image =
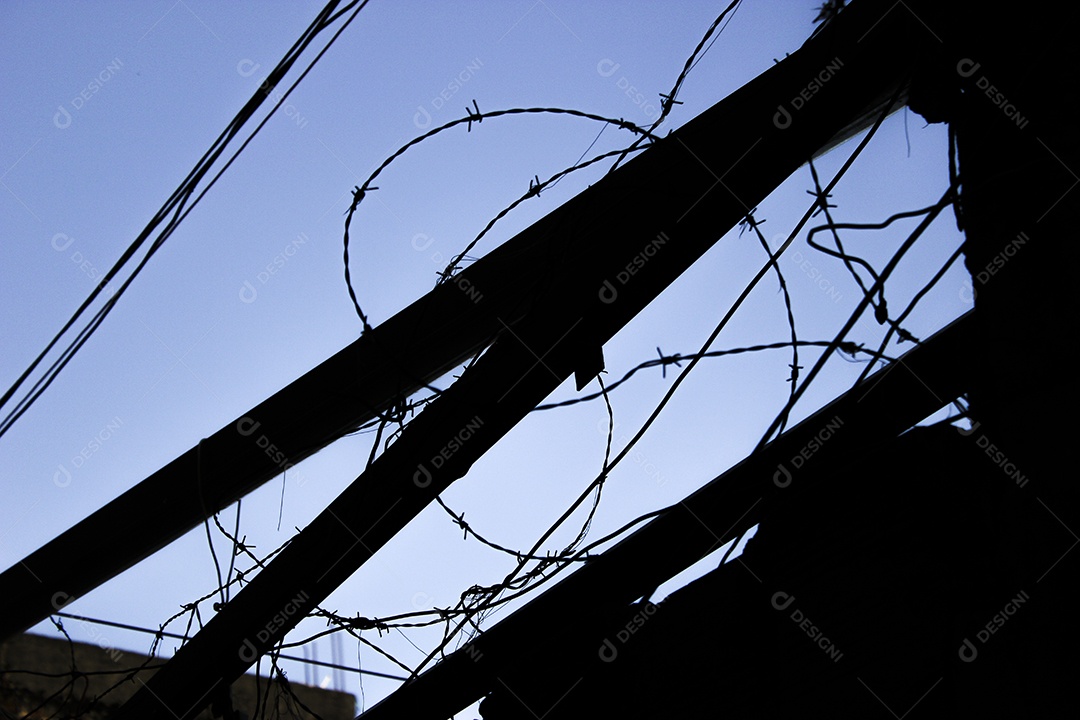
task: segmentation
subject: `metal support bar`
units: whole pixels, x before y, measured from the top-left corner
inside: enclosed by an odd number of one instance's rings
[[[462,272],[458,284],[440,286],[243,415],[180,456],[1,574],[0,596],[6,597],[0,619],[0,640],[24,630],[152,554],[206,519],[455,367],[487,345],[500,328],[496,314],[511,326],[519,319],[534,283],[527,271],[536,251],[521,241],[518,256],[506,259],[507,252],[495,253]],[[485,296],[475,303],[460,289],[477,283],[485,288]]]
[[[837,463],[855,456],[859,450],[893,438],[963,393],[973,322],[970,312],[891,364],[686,498],[512,614],[361,715],[364,720],[387,720],[399,718],[440,720],[458,712],[496,688],[500,676],[509,673],[522,656],[524,647],[555,647],[573,630],[601,622],[756,524],[763,507],[793,484],[823,484]],[[550,620],[573,616],[572,630]]]
[[[489,268],[498,268],[498,259],[533,254],[528,276],[536,283],[535,301],[515,327],[495,313],[505,332],[486,355],[412,422],[404,434],[154,677],[123,709],[121,717],[191,717],[216,685],[236,677],[353,572],[569,375],[686,269],[755,205],[879,96],[882,87],[902,86],[920,46],[910,38],[917,21],[901,14],[888,14],[883,2],[870,2],[858,13],[855,6],[798,52],[549,215],[492,256]],[[785,118],[778,115],[777,98],[797,97],[813,81],[820,87],[813,100]],[[490,292],[480,277],[469,287],[451,286],[468,299]],[[882,34],[876,43],[861,42],[876,27]],[[828,83],[819,78],[831,66]]]

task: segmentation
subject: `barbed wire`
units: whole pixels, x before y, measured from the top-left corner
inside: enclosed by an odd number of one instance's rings
[[[568,510],[533,548],[529,553],[522,553],[505,548],[503,550],[514,554],[519,560],[517,569],[501,583],[487,587],[474,585],[463,593],[456,612],[465,617],[451,632],[448,620],[451,613],[447,611],[439,611],[440,617],[447,617],[447,629],[444,633],[443,642],[414,670],[414,674],[418,672],[437,655],[441,654],[453,635],[460,632],[467,625],[471,625],[474,629],[478,629],[478,625],[472,621],[474,616],[481,616],[485,610],[493,607],[494,603],[498,602],[499,596],[509,589],[519,590],[528,587],[529,580],[538,576],[543,577],[544,570],[553,563],[557,563],[557,558],[553,560],[549,557],[537,558],[535,553],[539,546],[577,506],[592,488],[592,484],[572,507]],[[884,113],[864,140],[830,185],[830,189],[839,179],[872,136],[884,118]],[[531,570],[523,573],[520,577],[514,577],[532,557],[537,559],[537,566]],[[770,265],[775,266],[775,258],[770,252],[770,264],[766,265],[751,284],[753,286]],[[453,519],[460,521],[461,526],[468,527],[464,522],[464,514],[457,514],[446,508]],[[778,256],[792,241],[799,228],[796,230],[784,245],[777,253]],[[698,358],[696,356],[690,365],[680,375],[680,379],[684,377]],[[808,219],[814,209],[813,206],[799,226],[800,228]],[[793,373],[798,371],[797,362],[792,362],[792,369]],[[615,462],[625,455],[629,448],[628,446]],[[797,340],[790,344],[797,348]],[[521,590],[515,596],[520,596],[525,591]],[[631,444],[641,435],[640,431]],[[465,533],[467,538],[469,532],[466,528]],[[707,344],[703,351],[707,352]],[[793,318],[793,311],[789,317]],[[726,317],[721,326],[726,322]],[[665,399],[670,398],[670,393]],[[649,419],[654,419],[655,415]]]
[[[368,177],[362,184],[355,187],[352,202],[346,214],[343,242],[343,257],[345,281],[355,311],[362,323],[364,333],[371,329],[367,316],[360,307],[352,280],[350,265],[350,227],[354,214],[369,192],[380,189],[372,184],[385,169],[411,148],[441,133],[465,124],[470,133],[474,122],[478,125],[485,119],[508,116],[539,114],[565,115],[615,126],[652,140],[658,139],[648,131],[623,118],[615,119],[571,108],[545,107],[513,108],[488,112],[481,112],[475,99],[472,108],[465,107],[466,115],[432,129],[412,139],[386,158]],[[531,197],[540,194],[539,179],[536,186],[530,185],[530,192],[524,197]],[[569,168],[561,174],[567,174],[581,168]],[[581,164],[584,168],[593,162]]]
[[[799,365],[798,350],[799,346],[795,320],[791,298],[784,276],[775,258],[768,243],[760,229],[760,225],[766,220],[756,220],[753,215],[756,208],[749,212],[741,224],[745,230],[748,226],[754,232],[768,257],[776,274],[781,291],[783,295],[791,339],[792,361],[789,366],[791,371],[788,380],[790,384],[789,391],[789,397],[793,396],[799,377],[799,371],[803,368]],[[779,425],[776,435],[782,434],[786,423]],[[743,233],[740,229],[740,238]]]
[[[701,359],[722,357],[773,350],[789,349],[794,344],[790,341],[779,342],[698,353],[685,354],[676,353],[669,355],[664,355],[658,346],[657,350],[659,357],[642,362],[628,370],[623,377],[607,386],[608,392],[612,392],[630,379],[641,370],[658,367],[665,371],[668,366],[682,367],[681,363],[696,358]],[[862,344],[846,341],[835,349],[854,358],[861,354],[890,361],[896,359],[882,353],[868,350]],[[598,392],[565,400],[537,406],[533,412],[544,411],[593,401],[603,396]],[[796,341],[797,347],[829,347],[832,341]]]
[[[574,165],[542,182],[537,176],[527,192],[494,217],[473,241],[452,259],[449,265],[440,274],[440,282],[444,282],[450,278],[459,264],[498,220],[510,212],[526,199],[538,196],[543,188],[555,184],[568,174],[613,155],[618,154],[619,158],[610,170],[615,169],[623,157],[638,148],[634,146],[598,156],[585,163],[580,162],[599,138],[599,134]],[[348,228],[353,212],[368,190],[372,188],[371,183],[384,166],[411,146],[448,127],[466,122],[470,131],[473,119],[479,123],[483,118],[474,99],[472,111],[466,107],[466,117],[435,129],[402,148],[395,156],[391,156],[362,186],[357,186],[354,192],[354,202],[346,222],[346,276],[354,306],[367,330],[367,319],[360,309],[350,283],[347,252],[348,242]],[[686,77],[700,59],[699,54],[713,32],[726,15],[740,3],[732,2],[715,20],[686,62],[671,92],[665,96],[661,115],[651,128],[657,127],[677,103],[676,96]],[[520,562],[535,559],[540,562],[532,573],[542,573],[544,568],[551,562],[550,558],[537,558],[533,552],[525,553],[493,543],[474,531],[464,519],[464,513],[454,513],[440,497],[439,504],[463,530],[466,539],[470,533],[482,543],[513,556]],[[793,387],[798,373],[797,345],[790,300],[782,274],[773,259],[773,265],[778,275],[786,300],[792,333],[794,359],[791,365]],[[595,488],[596,496],[585,523],[571,547],[580,542],[586,535],[597,507],[606,473],[602,472],[590,489]],[[605,468],[608,464],[614,426],[609,402],[609,428],[605,456]],[[481,596],[490,593],[492,589],[475,587],[463,594],[463,598],[470,594]],[[373,458],[382,427],[381,423],[371,452]],[[769,246],[762,240],[768,253]],[[606,393],[602,387],[602,393],[606,400]]]
[[[874,309],[875,320],[880,324],[889,324],[891,332],[896,332],[902,340],[917,342],[913,335],[901,326],[899,322],[890,318],[884,291],[884,283],[879,281],[879,275],[867,261],[846,251],[839,236],[839,230],[880,230],[888,227],[897,220],[914,217],[924,216],[934,210],[934,205],[914,210],[897,213],[878,223],[837,223],[832,219],[829,209],[837,206],[828,203],[819,187],[816,172],[811,161],[810,165],[816,188],[814,192],[806,191],[818,197],[821,210],[825,213],[827,223],[811,229],[807,236],[807,245],[827,255],[841,259]],[[866,285],[853,266],[857,263],[867,270],[877,287],[877,302],[875,303]],[[833,250],[814,241],[813,237],[817,232],[830,231],[837,247]]]
[[[256,709],[256,717],[267,715],[272,678],[276,678],[286,700],[314,715],[295,694],[279,660],[312,661],[280,654],[284,649],[305,646],[321,638],[347,633],[359,646],[368,647],[413,678],[445,650],[456,637],[459,644],[474,636],[491,614],[541,588],[567,570],[587,561],[596,549],[671,508],[664,508],[640,515],[606,536],[585,545],[608,476],[647,432],[685,378],[704,359],[783,349],[791,350],[788,400],[758,445],[783,432],[793,407],[833,353],[841,353],[856,361],[865,356],[867,364],[857,382],[862,381],[879,361],[896,361],[884,353],[892,337],[919,342],[900,325],[957,260],[962,248],[958,248],[894,320],[888,317],[884,283],[914,241],[943,208],[952,202],[960,226],[960,212],[954,203],[958,180],[954,166],[950,165],[950,188],[936,205],[893,215],[881,223],[836,223],[830,212],[832,191],[886,117],[883,113],[829,184],[823,188],[811,161],[813,204],[783,244],[773,252],[761,231],[755,208],[748,211],[741,224],[754,232],[769,258],[695,353],[666,355],[657,347],[658,357],[639,363],[611,384],[598,375],[600,391],[535,407],[534,413],[605,399],[608,424],[602,469],[577,498],[526,552],[490,540],[465,520],[465,511],[455,512],[437,495],[436,500],[464,536],[515,560],[515,568],[500,581],[490,585],[473,584],[461,592],[456,604],[381,617],[345,616],[318,606],[307,617],[325,620],[327,629],[288,643],[281,639],[267,655],[270,665],[267,686]],[[438,285],[451,278],[496,223],[528,199],[557,184],[569,174],[615,156],[612,172],[626,156],[659,139],[652,132],[678,103],[676,97],[689,71],[699,62],[703,47],[725,16],[740,4],[735,0],[721,13],[694,50],[665,100],[660,118],[647,131],[623,120],[560,108],[516,108],[481,114],[475,100],[464,116],[416,137],[393,153],[356,189],[345,222],[343,259],[350,298],[365,332],[372,328],[358,301],[349,268],[350,228],[355,212],[368,193],[380,189],[372,184],[384,169],[412,147],[437,134],[464,124],[471,133],[472,122],[499,116],[544,113],[565,114],[604,123],[599,133],[575,164],[541,181],[537,174],[525,192],[496,215],[439,274]],[[793,302],[778,260],[811,217],[824,213],[826,224],[810,229],[806,244],[843,263],[863,292],[859,305],[842,331],[831,341],[798,340]],[[188,642],[194,625],[203,626],[200,604],[217,596],[214,611],[228,603],[234,583],[241,588],[245,579],[287,546],[292,538],[261,559],[240,533],[240,506],[238,502],[234,532],[226,531],[215,512],[213,520],[220,533],[232,542],[230,564],[223,578],[207,519],[204,523],[219,587],[192,602],[161,624],[158,630],[140,629],[155,636],[148,659],[139,667],[107,671],[129,679],[151,664],[164,637]],[[790,340],[722,350],[709,349],[750,292],[769,271],[775,272],[785,304]],[[609,395],[640,371],[659,366],[664,379],[670,365],[680,370],[673,384],[628,444],[612,459],[615,422]],[[883,229],[898,219],[922,216],[923,220],[880,273],[863,259],[844,250],[839,230]],[[425,384],[433,394],[416,399],[399,397],[391,407],[349,433],[375,433],[367,465],[408,426],[408,419],[443,391]],[[420,651],[404,631],[442,626],[442,639],[419,664],[412,667],[363,634],[395,632]],[[889,325],[877,351],[845,338],[851,326],[868,304],[881,324]],[[591,495],[594,501],[574,539],[559,550],[543,552],[539,550]],[[632,145],[583,160],[609,125],[629,130],[638,136]],[[73,642],[59,619],[52,620],[70,644],[72,670],[54,675],[69,681],[40,707],[66,692],[65,704],[74,696],[76,680],[91,673],[77,670]],[[825,348],[805,379],[800,377],[799,348]],[[836,250],[813,241],[815,233],[830,231]],[[186,616],[184,634],[165,632],[165,627]],[[745,530],[735,536],[720,562],[724,562],[743,539]],[[334,665],[354,672],[404,680],[384,673]],[[236,559],[243,555],[254,563],[245,570],[236,570]],[[866,269],[873,281],[869,288],[855,266]],[[470,363],[485,352],[481,347]],[[256,664],[256,683],[262,665]],[[95,704],[104,694],[90,700]]]
[[[624,148],[603,153],[583,162],[580,157],[575,164],[560,171],[543,181],[536,177],[534,182],[530,182],[529,190],[502,210],[491,219],[483,229],[461,252],[454,256],[450,263],[443,271],[439,272],[439,285],[449,280],[467,255],[492,228],[496,223],[528,199],[539,196],[542,190],[555,185],[563,178],[574,172],[584,169],[603,160],[626,152],[628,148]],[[635,148],[630,151],[637,151],[645,148]]]
[[[492,227],[499,220],[527,199],[538,196],[544,188],[555,184],[568,174],[615,155],[620,155],[611,170],[630,152],[635,151],[642,138],[633,146],[602,154],[586,162],[581,161],[599,138],[599,134],[574,165],[542,182],[538,176],[530,183],[529,190],[494,217],[472,242],[456,255],[440,274],[440,282],[448,281],[461,262]],[[387,159],[362,185],[355,188],[353,203],[348,213],[344,243],[345,247],[344,255],[346,280],[355,309],[366,330],[370,328],[366,315],[361,310],[351,283],[348,259],[348,231],[354,211],[369,190],[378,189],[371,184],[384,167],[410,147],[437,133],[464,122],[471,132],[472,121],[481,122],[484,117],[474,99],[472,109],[466,108],[466,116],[429,132],[415,139]],[[703,46],[715,29],[728,13],[738,5],[737,1],[731,3],[713,23],[686,62],[671,92],[665,98],[660,118],[653,124],[653,128],[659,125],[678,101],[676,95],[686,77],[698,61]],[[553,561],[549,557],[537,558],[534,552],[522,553],[488,541],[473,530],[464,519],[464,513],[455,513],[439,497],[439,503],[464,532],[466,539],[470,533],[480,541],[500,551],[513,555],[521,563],[535,558],[539,563],[530,574],[531,578],[541,573]],[[596,494],[588,516],[574,541],[559,554],[564,556],[585,538],[598,505],[606,472],[602,472],[590,487]],[[461,595],[463,600],[470,596],[481,598],[498,595],[497,585],[490,588],[474,586]],[[605,454],[605,471],[609,462],[614,423],[609,402],[609,428]],[[379,423],[370,461],[374,456],[384,423]],[[793,374],[798,372],[797,355],[791,366]],[[509,581],[500,587],[521,587]],[[610,123],[626,128],[626,122],[620,119],[617,123]],[[783,278],[778,267],[773,263],[783,285]],[[641,133],[655,141],[651,132]],[[601,379],[602,393],[607,397]],[[793,349],[797,354],[797,346],[793,344]]]
[[[683,68],[677,77],[671,90],[667,94],[659,93],[662,99],[661,112],[657,119],[649,128],[650,133],[660,126],[671,112],[674,106],[682,103],[676,99],[685,81],[689,74],[727,26],[727,22],[703,51],[705,44],[713,35],[720,23],[727,17],[729,22],[741,4],[741,0],[733,0],[714,20],[701,39],[698,44],[685,61]],[[640,139],[623,152],[607,172],[614,172],[629,152],[635,150],[640,144]]]
[[[639,429],[604,471],[592,481],[571,505],[541,536],[526,555],[533,555],[582,503],[613,467],[623,460],[649,429],[670,401],[674,394],[716,339],[778,257],[788,248],[818,209],[819,197],[813,202],[782,245],[756,273],[714,328],[701,348],[681,371],[669,389]],[[468,608],[453,632],[446,633],[443,640],[417,667],[414,673],[418,673],[444,651],[451,639],[462,631],[470,621],[507,589],[518,589],[547,569],[551,563],[539,562],[535,568],[525,570],[528,560],[518,561],[515,567],[500,583],[487,587],[476,586],[463,594],[463,603],[467,594],[485,599]],[[822,192],[830,193],[873,137],[897,99],[895,96]],[[785,419],[790,407],[814,378],[810,376],[788,400],[782,413]],[[774,422],[767,432],[770,437],[781,423]],[[831,354],[831,349],[822,356]]]
[[[943,209],[951,205],[955,189],[951,185],[914,230],[906,238],[881,272],[874,284],[861,299],[841,329],[830,344],[830,348],[837,347],[843,342],[867,306],[871,304],[871,296],[880,289],[896,267],[900,260],[935,219]],[[795,404],[802,395],[810,381],[818,375],[827,360],[832,355],[831,350],[822,354],[809,373],[806,382],[788,402],[771,424],[769,429],[756,446],[755,452],[763,447],[774,430],[790,413]]]

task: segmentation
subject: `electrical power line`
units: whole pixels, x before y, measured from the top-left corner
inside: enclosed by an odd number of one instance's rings
[[[368,0],[354,0],[335,13],[340,0],[330,0],[198,162],[100,282],[58,332],[0,399],[0,408],[5,407],[49,354],[136,254],[160,225],[165,222],[144,256],[127,278],[78,333],[0,422],[0,438],[30,408],[101,324],[131,283],[151,258],[281,106],[292,92],[367,4]],[[316,37],[350,9],[352,13],[272,108],[266,116],[196,197],[192,198],[202,180],[211,170],[230,142],[253,116]]]

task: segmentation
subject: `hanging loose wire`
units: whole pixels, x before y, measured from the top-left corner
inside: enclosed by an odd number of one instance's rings
[[[806,381],[797,391],[774,420],[765,434],[759,442],[755,450],[760,450],[768,441],[777,427],[787,418],[795,404],[813,379],[817,376],[830,356],[833,348],[839,347],[871,301],[871,296],[880,289],[904,255],[942,211],[951,205],[956,188],[949,187],[939,201],[905,240],[886,266],[879,274],[879,278],[862,298],[857,306],[829,346],[829,350],[822,354],[808,374]]]
[[[941,279],[963,253],[963,245],[959,245],[935,274],[913,297],[909,304],[896,319],[896,324],[888,329],[880,344],[880,350],[884,350],[887,346],[897,328],[910,314],[925,296]],[[876,363],[872,361],[866,366],[853,385],[856,386],[864,381]]]
[[[645,361],[633,367],[621,378],[611,383],[606,388],[609,394],[631,379],[635,374],[644,369],[659,367],[665,370],[669,366],[682,367],[681,363],[694,357],[707,358],[714,358],[773,350],[790,349],[793,344],[790,340],[724,350],[716,350],[696,355],[675,353],[671,355],[660,353],[659,357]],[[601,391],[571,398],[566,400],[538,405],[533,412],[545,411],[592,401],[604,397]],[[878,358],[890,361],[895,359],[882,353],[871,351],[851,341],[842,343],[835,349],[855,359],[860,354],[865,354],[872,358]],[[798,347],[818,347],[827,348],[832,344],[832,340],[812,341],[800,340],[795,343]]]
[[[862,278],[853,266],[857,263],[865,268],[875,283],[879,280],[878,274],[870,264],[863,259],[847,252],[844,247],[838,231],[842,229],[853,230],[874,230],[883,229],[900,219],[922,216],[930,212],[934,206],[894,214],[881,223],[838,223],[833,220],[829,209],[837,207],[827,201],[831,195],[822,191],[812,160],[810,167],[816,190],[806,192],[818,198],[819,208],[824,213],[827,223],[811,229],[807,237],[807,243],[813,248],[823,253],[842,260],[865,296],[869,291]],[[877,289],[877,302],[870,296],[870,303],[873,308],[876,321],[880,324],[889,324],[892,329],[900,334],[901,339],[912,340],[912,336],[900,326],[898,321],[890,319],[884,291],[884,284],[878,284]],[[815,241],[813,237],[817,232],[830,231],[837,249],[833,250]]]

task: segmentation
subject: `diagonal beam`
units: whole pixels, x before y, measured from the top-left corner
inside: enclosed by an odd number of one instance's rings
[[[964,392],[968,364],[963,361],[971,346],[974,320],[970,312],[905,355],[672,507],[501,621],[361,715],[364,720],[447,718],[499,687],[499,677],[508,677],[527,654],[522,648],[556,648],[582,630],[601,623],[757,523],[763,507],[794,483],[813,485],[827,481],[837,462],[844,462],[906,430]],[[805,460],[797,470],[791,458]],[[553,626],[551,618],[565,619]],[[806,461],[807,448],[815,448]]]
[[[862,0],[799,51],[523,232],[539,249],[539,260],[529,270],[537,289],[523,319],[501,335],[490,351],[412,422],[398,440],[185,646],[121,711],[122,718],[191,718],[216,686],[234,679],[356,570],[523,417],[610,338],[808,158],[874,102],[884,88],[902,87],[921,48],[909,16],[887,13],[887,3]],[[776,99],[798,97],[813,81],[818,84],[812,101],[782,117]],[[523,242],[520,236],[492,256],[517,257]],[[861,42],[871,28],[882,29],[875,42]],[[490,290],[479,280],[470,287],[482,296]]]

